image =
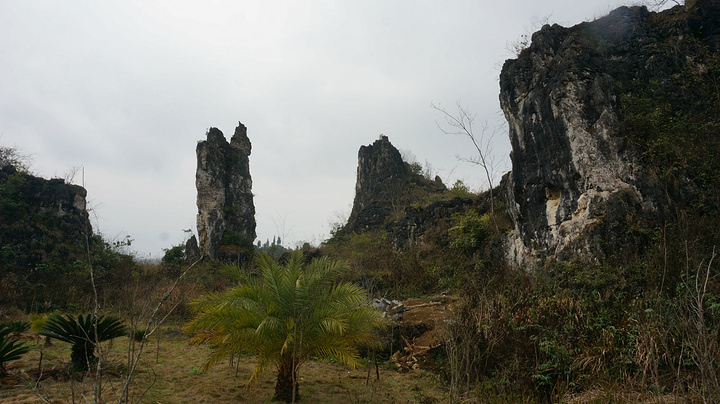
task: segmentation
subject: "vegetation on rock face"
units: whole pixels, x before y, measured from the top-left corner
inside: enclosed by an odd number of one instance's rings
[[[374,330],[382,324],[380,313],[370,307],[364,290],[354,284],[338,282],[338,278],[347,270],[347,264],[323,258],[305,262],[302,253],[295,252],[283,266],[265,254],[257,257],[258,272],[241,274],[239,285],[224,292],[209,295],[193,304],[193,309],[197,314],[186,327],[187,332],[194,333],[192,342],[216,344],[213,353],[205,365],[205,370],[226,357],[245,352],[257,354],[257,366],[248,383],[256,380],[259,374],[272,365],[278,369],[275,399],[289,402],[298,397],[298,370],[311,358],[333,358],[352,367],[358,364],[357,344],[377,344],[378,337]]]
[[[461,214],[457,214],[453,216],[455,225],[448,230],[448,234],[451,240],[451,247],[458,249],[468,254],[472,254],[484,247],[491,246],[491,248],[502,249],[498,244],[503,236],[502,232],[507,230],[510,226],[509,219],[505,213],[504,204],[501,202],[495,202],[494,216],[492,211],[481,214],[475,209],[471,208]]]
[[[642,150],[642,161],[653,173],[664,186],[663,192],[677,204],[696,213],[720,211],[718,188],[720,184],[720,160],[717,155],[720,148],[720,105],[718,82],[720,75],[720,55],[689,39],[683,46],[697,48],[692,59],[675,60],[676,66],[665,79],[653,81],[646,87],[635,93],[628,95],[621,100],[623,111],[623,133],[627,140]],[[665,49],[669,54],[674,49]]]

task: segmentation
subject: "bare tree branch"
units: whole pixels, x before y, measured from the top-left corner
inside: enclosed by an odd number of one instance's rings
[[[473,124],[475,119],[475,115],[470,113],[468,109],[457,103],[457,115],[452,114],[445,109],[431,103],[431,107],[441,113],[445,121],[445,126],[437,124],[438,128],[445,134],[450,135],[458,135],[463,136],[469,139],[477,152],[476,156],[468,158],[457,156],[458,160],[468,162],[480,166],[483,170],[485,174],[489,189],[490,199],[490,209],[492,218],[497,232],[499,233],[499,227],[495,218],[494,205],[494,186],[492,178],[496,167],[492,157],[492,142],[495,132],[488,134],[489,125],[485,122],[479,134],[476,134],[473,129]]]
[[[177,278],[173,284],[161,297],[157,305],[148,319],[144,333],[144,337],[141,341],[136,355],[123,384],[120,396],[117,402],[119,404],[127,403],[129,387],[146,343],[151,335],[156,331],[169,315],[170,313],[177,305],[172,308],[169,312],[158,321],[155,321],[159,311],[180,282],[193,267],[204,259],[204,256],[201,257],[184,270],[182,274]]]

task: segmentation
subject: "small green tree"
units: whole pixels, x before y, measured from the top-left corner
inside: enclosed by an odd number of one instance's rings
[[[75,318],[69,315],[49,317],[41,335],[72,344],[71,351],[71,368],[76,371],[88,371],[92,365],[96,363],[95,349],[97,344],[128,334],[121,320],[111,317],[100,316],[96,318],[92,313],[87,315]]]
[[[299,399],[297,374],[300,367],[310,359],[331,357],[352,367],[358,363],[357,344],[379,345],[378,335],[373,331],[384,323],[381,314],[369,306],[365,291],[357,285],[337,281],[339,276],[349,268],[345,262],[322,258],[306,263],[301,252],[294,252],[286,264],[280,265],[265,253],[256,258],[258,273],[241,275],[240,285],[221,294],[211,294],[192,304],[197,316],[185,326],[188,333],[194,333],[192,343],[214,343],[215,349],[203,368],[206,369],[228,356],[241,352],[257,353],[257,366],[247,384],[254,382],[262,372],[274,364],[278,371],[274,399],[289,402]]]

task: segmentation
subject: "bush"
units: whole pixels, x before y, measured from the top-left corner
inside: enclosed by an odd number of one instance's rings
[[[483,244],[493,231],[493,226],[492,219],[489,213],[481,215],[474,209],[470,209],[463,214],[458,214],[453,217],[457,224],[449,230],[449,234],[452,240],[451,246],[460,250],[466,253],[471,254],[481,248]]]

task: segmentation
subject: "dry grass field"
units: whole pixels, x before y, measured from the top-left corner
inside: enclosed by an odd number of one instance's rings
[[[188,346],[188,337],[182,333],[180,324],[170,324],[162,328],[158,335],[153,335],[144,351],[130,391],[130,402],[137,403],[269,403],[274,393],[275,374],[271,369],[256,383],[246,388],[245,384],[254,367],[255,356],[246,356],[235,360],[231,367],[229,361],[202,373],[201,368],[210,351],[208,346]],[[433,403],[445,401],[445,393],[437,377],[427,372],[419,370],[401,373],[386,366],[380,368],[380,380],[375,379],[374,367],[369,382],[366,386],[367,367],[352,370],[336,363],[310,362],[301,369],[300,393],[304,403]],[[95,379],[76,374],[70,375],[66,370],[70,355],[70,345],[56,340],[48,347],[28,333],[24,337],[34,348],[21,359],[9,364],[10,377],[3,379],[0,388],[0,403],[81,403],[92,402]],[[116,402],[127,365],[129,337],[121,337],[108,344],[103,344],[105,374],[102,380],[102,402]],[[42,373],[38,372],[42,350]]]

